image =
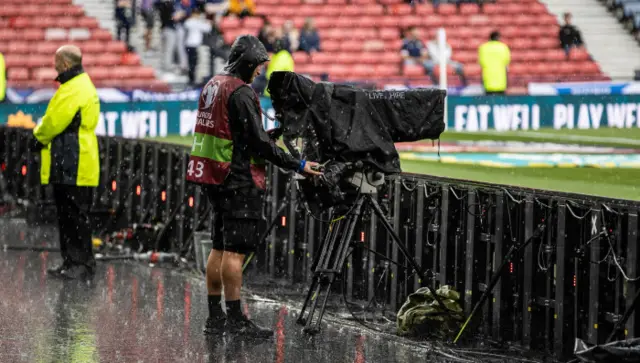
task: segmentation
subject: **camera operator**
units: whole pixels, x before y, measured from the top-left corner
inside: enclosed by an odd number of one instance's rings
[[[206,275],[209,313],[204,334],[240,334],[258,337],[270,337],[273,331],[258,326],[247,318],[241,311],[240,294],[242,283],[242,267],[245,256],[255,250],[259,242],[262,208],[265,183],[265,159],[282,168],[312,175],[319,175],[317,163],[298,160],[278,147],[273,140],[280,136],[269,135],[263,129],[260,105],[258,97],[249,85],[259,73],[262,64],[269,60],[265,47],[255,36],[245,35],[237,38],[232,47],[228,62],[223,73],[212,78],[204,87],[200,97],[193,144],[187,172],[187,180],[203,185],[206,189],[214,212],[214,224],[212,234],[213,248],[208,258]],[[226,314],[222,310],[220,303],[223,286],[225,296]]]

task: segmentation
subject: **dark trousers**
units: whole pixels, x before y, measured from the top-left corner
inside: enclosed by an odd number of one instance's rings
[[[189,84],[193,85],[194,83],[195,85],[195,74],[197,66],[198,60],[198,49],[194,47],[186,47],[187,54],[188,60],[188,65],[189,69],[188,70]]]
[[[217,73],[215,67],[215,59],[217,58],[221,58],[225,61],[228,61],[230,51],[226,48],[213,47],[209,47],[209,51],[210,57],[209,57],[211,77],[215,76]]]
[[[93,188],[70,185],[53,184],[53,193],[57,211],[61,254],[64,262],[67,266],[76,265],[84,265],[90,268],[95,268],[96,263],[93,255],[92,246],[92,233],[88,214],[89,208],[92,202]]]
[[[130,32],[131,28],[130,24],[122,22],[118,22],[117,25],[116,30],[117,40],[124,41],[128,48],[129,44],[130,46],[129,40],[130,42]]]

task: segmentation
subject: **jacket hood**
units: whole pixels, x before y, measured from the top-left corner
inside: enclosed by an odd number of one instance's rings
[[[241,78],[245,83],[249,83],[256,68],[263,63],[269,60],[268,54],[263,44],[255,36],[249,35],[242,35],[235,40],[232,46],[229,58],[224,70],[228,74]]]

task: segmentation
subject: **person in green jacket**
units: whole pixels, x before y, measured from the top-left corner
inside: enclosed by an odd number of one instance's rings
[[[294,72],[294,61],[291,53],[282,46],[282,43],[279,39],[274,45],[275,54],[272,56],[270,61],[267,67],[266,75],[267,85],[271,75],[275,71],[287,71]],[[268,87],[265,87],[264,92],[264,97],[271,97],[268,91]]]
[[[81,50],[76,46],[66,45],[58,49],[55,55],[55,68],[58,73],[56,80],[61,85],[50,101],[42,121],[34,129],[34,148],[41,150],[41,184],[52,184],[58,220],[61,253],[63,259],[62,266],[47,271],[54,276],[69,279],[91,279],[95,273],[95,261],[92,249],[92,234],[88,216],[88,209],[92,202],[93,192],[99,181],[100,164],[97,138],[95,132],[99,120],[100,104],[96,89],[88,75],[83,71]]]
[[[0,54],[0,102],[1,104],[4,100],[6,95],[6,86],[7,88],[6,80],[7,82],[6,75],[6,67],[3,54],[1,52]]]
[[[509,47],[504,43],[500,41],[500,35],[498,31],[493,31],[490,36],[490,40],[479,47],[478,52],[478,59],[482,69],[482,79],[484,88],[487,95],[499,95],[504,94],[507,88],[507,69],[511,59]]]

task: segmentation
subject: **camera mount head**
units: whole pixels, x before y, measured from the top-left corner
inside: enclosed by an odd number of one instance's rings
[[[357,188],[360,194],[377,194],[378,188],[384,184],[385,180],[385,176],[382,172],[369,169],[362,168],[362,162],[357,162],[356,165],[357,170],[347,177],[345,180]]]

